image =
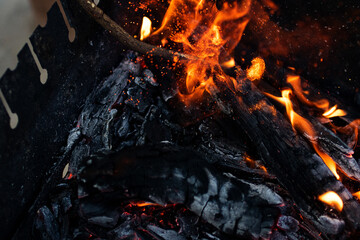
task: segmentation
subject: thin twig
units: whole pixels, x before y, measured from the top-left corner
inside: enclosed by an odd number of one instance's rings
[[[91,0],[77,0],[81,7],[99,24],[105,29],[120,42],[123,46],[127,48],[143,54],[161,57],[170,60],[174,60],[174,58],[183,59],[192,59],[193,57],[185,54],[173,51],[163,48],[152,45],[138,40],[129,35],[125,30],[114,21],[107,15]]]

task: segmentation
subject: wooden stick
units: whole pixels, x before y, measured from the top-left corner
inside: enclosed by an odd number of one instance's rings
[[[138,40],[129,35],[125,30],[114,21],[99,8],[93,1],[87,0],[76,0],[80,5],[93,19],[105,29],[113,36],[125,47],[129,49],[133,50],[142,54],[156,56],[170,60],[174,60],[174,58],[183,59],[194,59],[195,57],[163,48],[152,45]]]

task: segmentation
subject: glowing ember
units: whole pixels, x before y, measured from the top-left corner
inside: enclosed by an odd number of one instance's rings
[[[133,206],[140,207],[155,206],[161,207],[161,205],[155,203],[147,202],[131,202],[132,207]]]
[[[251,67],[246,71],[247,74],[247,78],[251,81],[260,80],[263,75],[265,71],[265,63],[263,59],[258,57],[257,57],[253,59],[251,63],[252,63]]]
[[[282,97],[277,97],[270,94],[266,93],[265,94],[274,99],[285,105],[287,114],[290,121],[294,129],[300,132],[305,133],[313,146],[314,149],[338,180],[341,177],[337,173],[336,168],[336,164],[332,158],[321,150],[316,141],[317,136],[310,122],[298,114],[293,110],[293,105],[290,99],[292,92],[290,89],[282,90]]]
[[[151,31],[151,29],[152,23],[150,19],[146,17],[143,17],[142,25],[140,35],[140,40],[142,41],[150,35]]]
[[[243,158],[249,167],[254,168],[258,168],[262,170],[266,173],[267,173],[267,169],[265,168],[266,167],[260,164],[256,161],[252,159],[249,155],[245,154],[244,154]]]
[[[342,211],[343,207],[343,202],[341,198],[340,198],[338,194],[332,191],[330,191],[328,192],[323,194],[319,196],[319,200],[333,207],[339,211]]]

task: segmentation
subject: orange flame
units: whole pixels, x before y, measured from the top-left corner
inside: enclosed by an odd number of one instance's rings
[[[156,203],[147,202],[143,202],[139,201],[141,202],[131,202],[130,204],[134,206],[140,207],[155,206],[162,206]]]
[[[340,116],[345,116],[346,114],[345,110],[337,109],[337,105],[336,105],[329,109],[329,101],[325,99],[321,99],[317,101],[311,101],[305,97],[304,93],[306,92],[302,90],[301,82],[301,78],[298,76],[294,75],[291,75],[287,76],[287,82],[293,87],[296,97],[303,103],[311,107],[315,107],[319,109],[321,109],[325,111],[323,115],[324,117],[329,118]]]
[[[352,195],[356,197],[360,200],[360,191],[357,192],[352,194]]]
[[[344,110],[338,109],[337,110],[337,105],[334,106],[323,114],[324,117],[329,118],[338,117],[347,115],[347,114]]]
[[[328,192],[323,194],[319,196],[319,200],[333,207],[339,211],[341,212],[343,208],[343,202],[341,198],[340,198],[338,194],[332,191],[330,191]]]
[[[150,35],[151,31],[151,29],[152,23],[150,19],[146,17],[143,17],[143,18],[140,34],[140,40],[142,41]]]
[[[263,59],[259,57],[257,57],[253,59],[251,63],[252,63],[251,67],[246,71],[247,75],[247,78],[251,81],[253,81],[261,79],[265,71],[265,63]]]
[[[235,62],[234,58],[231,58],[231,59],[227,61],[222,63],[221,66],[227,68],[231,68],[235,66]]]
[[[269,173],[268,172],[265,166],[264,166],[260,164],[256,161],[251,158],[250,156],[245,153],[243,157],[243,158],[249,167],[254,168],[259,168],[265,172],[265,173]]]
[[[349,143],[349,147],[355,148],[357,145],[358,139],[358,135],[360,123],[360,119],[356,119],[349,124],[343,127],[332,126],[335,130],[343,134],[351,136],[352,135],[353,137],[353,141]]]
[[[211,91],[214,87],[214,78],[232,84],[236,81],[225,74],[221,69],[219,62],[220,59],[228,59],[234,49],[240,40],[244,30],[249,20],[247,16],[249,12],[251,4],[251,0],[245,0],[240,3],[236,2],[223,4],[222,10],[218,10],[215,5],[211,1],[199,0],[172,0],[163,19],[161,27],[151,35],[162,36],[162,42],[172,42],[180,44],[182,47],[181,51],[196,58],[185,63],[186,76],[185,83],[186,92],[179,95],[186,105],[202,98],[204,92],[212,93]],[[235,65],[234,59],[229,59],[231,60],[223,63],[224,67],[231,67]]]
[[[287,114],[290,121],[294,129],[307,135],[314,149],[334,175],[337,179],[341,179],[336,170],[336,164],[332,158],[321,150],[316,141],[317,136],[310,122],[298,114],[293,110],[293,105],[290,99],[292,92],[290,89],[282,90],[282,97],[277,97],[267,93],[264,94],[285,105]]]

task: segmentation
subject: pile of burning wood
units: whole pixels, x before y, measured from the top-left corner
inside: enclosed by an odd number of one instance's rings
[[[265,35],[265,28],[270,32],[268,38],[275,46],[282,44],[275,32],[282,34],[282,30],[270,18],[279,8],[270,0],[215,1],[207,0],[138,1],[119,3],[110,18],[92,1],[78,0],[79,5],[96,21],[114,36],[126,49],[119,64],[108,77],[104,78],[87,98],[76,125],[70,133],[60,166],[65,167],[62,181],[48,190],[46,201],[41,203],[34,217],[34,235],[42,239],[319,239],[354,239],[360,232],[360,171],[357,144],[359,122],[356,111],[345,109],[344,104],[330,93],[325,94],[304,80],[293,67],[274,61],[276,54],[289,54],[286,45],[271,50],[259,47],[257,54],[248,62],[238,53],[247,46],[239,43],[249,22],[253,21],[251,34]],[[119,9],[144,13],[140,21],[130,20],[131,14],[118,15]],[[132,29],[134,21],[138,27]]]

